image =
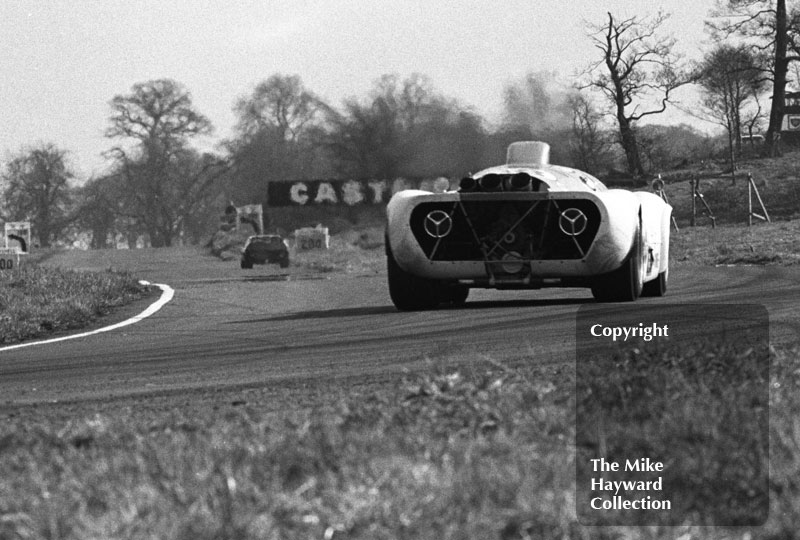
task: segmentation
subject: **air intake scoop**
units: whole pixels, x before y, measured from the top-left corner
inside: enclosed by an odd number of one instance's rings
[[[532,141],[523,141],[510,144],[507,150],[507,166],[524,166],[529,167],[534,166],[541,166],[549,164],[549,155],[550,147],[546,142]]]

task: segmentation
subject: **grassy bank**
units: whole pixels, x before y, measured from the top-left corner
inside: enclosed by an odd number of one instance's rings
[[[663,174],[666,185],[665,191],[674,209],[674,214],[680,226],[687,226],[691,223],[692,209],[692,199],[689,178],[700,177],[699,190],[715,217],[718,224],[746,224],[748,220],[748,174],[752,176],[761,197],[771,218],[777,221],[796,219],[800,216],[800,152],[791,152],[779,158],[769,158],[745,160],[737,164],[736,179],[732,180],[730,172],[724,173],[719,168],[673,171]],[[696,220],[698,224],[707,224],[711,222],[701,201],[697,200]],[[763,213],[754,192],[752,198],[753,209],[758,213]]]
[[[129,274],[113,272],[78,272],[44,267],[34,264],[23,266],[20,272],[10,272],[0,273],[0,344],[8,344],[60,331],[84,327],[115,308],[130,302],[147,294],[148,288],[140,285],[135,277]]]
[[[69,422],[13,420],[0,425],[0,538],[109,538],[244,539],[367,538],[371,539],[526,538],[792,538],[800,512],[796,472],[800,462],[796,418],[800,410],[800,361],[796,350],[773,352],[770,432],[771,446],[770,518],[765,526],[752,528],[632,527],[589,528],[578,525],[575,514],[574,383],[572,367],[536,371],[526,368],[511,370],[480,362],[460,371],[437,370],[405,380],[393,388],[356,399],[343,399],[324,409],[274,416],[247,405],[228,405],[204,414],[180,410],[144,418],[130,411],[77,418]],[[651,368],[643,361],[625,371],[609,373],[606,381],[626,387],[649,376]],[[683,421],[687,407],[677,407],[667,414],[672,436],[692,440],[694,426]],[[713,406],[713,400],[698,384],[686,387],[682,393]],[[635,441],[640,435],[632,424],[621,434]],[[738,412],[747,412],[750,404],[740,401]]]
[[[330,273],[337,272],[351,274],[369,275],[384,272],[386,267],[384,244],[384,228],[376,226],[354,231],[349,231],[331,236],[330,249],[326,250],[294,251],[292,258],[292,264],[301,269],[324,273]]]
[[[671,230],[670,262],[680,264],[709,265],[800,265],[800,220],[769,223],[759,223],[750,227],[739,225],[721,225],[713,228],[709,225],[694,227],[682,227],[679,231]]]

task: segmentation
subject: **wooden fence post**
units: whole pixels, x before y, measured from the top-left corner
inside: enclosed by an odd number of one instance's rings
[[[667,204],[671,204],[667,196],[665,188],[665,184],[662,178],[660,173],[657,178],[651,185],[652,188],[658,196],[660,196]],[[680,231],[679,230],[676,219],[674,215],[672,215],[671,220],[676,232]]]
[[[755,217],[764,221],[771,222],[769,215],[755,183],[750,172],[748,175],[748,208],[749,212],[748,219],[748,226],[752,226],[752,218]],[[763,214],[759,214],[753,211],[752,196],[753,191],[755,193]]]
[[[696,222],[696,213],[697,209],[696,200],[699,199],[703,205],[708,216],[711,220],[712,228],[716,228],[716,217],[714,216],[710,206],[705,200],[703,195],[699,190],[699,178],[695,177],[694,176],[692,184],[692,226],[695,226]]]

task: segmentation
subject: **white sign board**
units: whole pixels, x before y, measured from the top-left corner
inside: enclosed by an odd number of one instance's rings
[[[295,231],[295,237],[296,249],[301,251],[319,249],[329,249],[330,243],[329,228],[316,227],[314,228],[303,228]]]
[[[241,223],[244,222],[251,223],[253,226],[256,234],[263,234],[263,209],[261,204],[253,204],[249,205],[246,205],[236,208],[237,214],[237,231],[239,228]]]
[[[17,269],[19,265],[19,250],[16,248],[0,248],[0,271],[8,271]]]
[[[800,131],[800,115],[794,114],[785,114],[782,124],[782,131]]]
[[[4,247],[8,249],[17,249],[12,243],[18,244],[18,252],[26,253],[30,251],[31,247],[31,226],[30,222],[6,222],[4,228]]]

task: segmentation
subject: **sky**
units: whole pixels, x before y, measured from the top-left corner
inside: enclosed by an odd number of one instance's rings
[[[671,15],[663,29],[678,39],[676,48],[688,58],[696,58],[707,39],[703,24],[713,5],[713,0],[666,0],[659,2],[632,0],[392,0],[3,0],[0,4],[0,163],[34,144],[53,143],[66,152],[78,179],[101,175],[110,164],[101,154],[115,144],[104,136],[111,110],[108,102],[116,95],[128,94],[135,83],[160,78],[174,78],[190,91],[195,107],[215,124],[215,134],[197,142],[205,149],[232,135],[234,101],[251,93],[256,85],[275,73],[300,75],[305,86],[337,108],[346,97],[364,97],[381,74],[394,73],[404,77],[416,72],[428,75],[437,91],[477,111],[490,122],[500,120],[503,87],[535,71],[555,71],[564,81],[572,81],[598,55],[587,35],[587,23],[602,24],[609,10],[617,17],[650,16],[661,10]],[[665,123],[688,120],[676,110],[663,119]],[[692,108],[693,97],[681,97],[683,108]]]

